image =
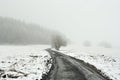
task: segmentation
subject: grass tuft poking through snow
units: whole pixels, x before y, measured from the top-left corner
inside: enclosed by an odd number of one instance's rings
[[[19,51],[13,51],[11,51],[15,54],[14,52],[19,52],[20,50],[21,54],[17,55],[13,55],[11,53],[11,57],[9,53],[9,56],[2,57],[0,60],[0,80],[39,80],[41,79],[43,74],[46,74],[49,70],[51,66],[51,64],[47,62],[49,61],[51,57],[50,57],[49,53],[44,50],[42,50],[40,46],[27,46],[25,47],[21,46],[15,47],[14,45],[14,47],[10,46],[9,47],[7,46],[5,50],[5,45],[4,48],[5,51],[1,51],[4,52],[8,51],[8,52],[14,49],[15,48],[17,48],[15,49]],[[7,55],[6,52],[5,54]]]
[[[93,65],[97,68],[101,70],[104,74],[110,77],[111,79],[116,80],[120,80],[120,61],[119,63],[120,59],[120,58],[110,57],[102,55],[96,55],[92,56],[90,55],[86,55],[80,54],[82,55],[74,56],[74,57],[78,59],[84,60],[84,61]]]
[[[120,53],[120,52],[119,50],[115,50],[111,48],[110,49],[106,48],[94,48],[88,47],[84,48],[86,47],[70,46],[72,47],[64,48],[62,49],[61,52],[68,55],[75,57],[75,58],[83,60],[85,62],[95,66],[96,68],[102,71],[102,73],[103,73],[109,77],[113,80],[120,80],[120,57],[119,55],[115,56],[116,52],[119,53]],[[110,50],[111,52],[109,55]],[[100,53],[101,52],[103,53]]]

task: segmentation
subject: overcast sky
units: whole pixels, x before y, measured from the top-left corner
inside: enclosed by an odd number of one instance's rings
[[[95,42],[106,41],[112,43],[114,46],[119,47],[120,47],[120,0],[0,0],[0,16],[9,17],[10,17],[21,20],[27,22],[37,23],[38,24],[44,27],[60,31],[73,41],[77,42],[81,42],[85,40],[89,40],[93,42],[94,43]]]

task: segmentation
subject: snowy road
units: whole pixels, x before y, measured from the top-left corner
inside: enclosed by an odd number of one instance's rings
[[[66,55],[59,52],[54,51],[49,49],[46,50],[50,53],[50,54],[53,60],[53,65],[51,69],[49,74],[48,75],[47,79],[45,80],[110,80],[108,79],[107,79],[103,76],[97,71],[96,70],[96,69],[90,67],[85,63],[80,60],[78,60],[72,57]]]

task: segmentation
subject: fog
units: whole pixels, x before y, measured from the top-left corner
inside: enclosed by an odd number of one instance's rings
[[[98,43],[102,41],[105,41],[110,43],[115,47],[120,48],[120,36],[119,38],[120,32],[120,22],[119,24],[120,18],[120,1],[118,0],[0,0],[0,16],[6,17],[10,17],[23,21],[30,23],[34,23],[46,28],[56,30],[62,33],[68,37],[71,41],[78,43],[80,43],[86,40],[91,41],[93,44]]]
[[[53,36],[54,34],[58,35],[62,35],[61,34],[52,30],[47,29],[35,24],[30,24],[17,20],[10,18],[8,18],[0,17],[0,46],[1,44],[4,45],[24,45],[39,44],[50,44]]]

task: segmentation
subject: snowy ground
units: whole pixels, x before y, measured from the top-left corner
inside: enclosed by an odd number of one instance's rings
[[[29,46],[0,46],[0,76],[0,80],[32,80],[41,79],[42,74],[48,72],[51,65],[48,65],[46,64],[49,59],[50,59],[50,55],[43,49],[45,49],[50,47],[46,45],[39,46],[41,45],[33,45]],[[78,45],[69,45],[68,47],[60,49],[62,50],[60,51],[66,54],[70,55],[79,59],[81,59],[95,66],[111,78],[111,79],[116,80],[120,80],[120,50],[118,49],[105,48],[87,47],[81,47]],[[12,77],[19,77],[17,78],[8,78],[8,77],[12,75]],[[1,77],[6,77],[5,79],[1,78]]]
[[[35,46],[33,45],[29,46],[0,46],[0,80],[38,80],[36,79],[40,80],[42,76],[42,74],[44,74],[49,71],[49,69],[51,66],[51,64],[47,64],[48,60],[51,58],[50,55],[43,49],[49,48],[49,46],[45,45],[44,46],[42,45],[43,46],[37,45]]]
[[[60,51],[66,54],[74,57],[78,59],[84,60],[84,61],[93,65],[97,68],[101,70],[104,74],[110,77],[111,79],[116,80],[120,80],[120,50],[118,49],[106,48],[102,48],[98,47],[100,48],[92,47],[81,47],[78,45],[69,45],[68,47],[60,49],[62,50]]]

